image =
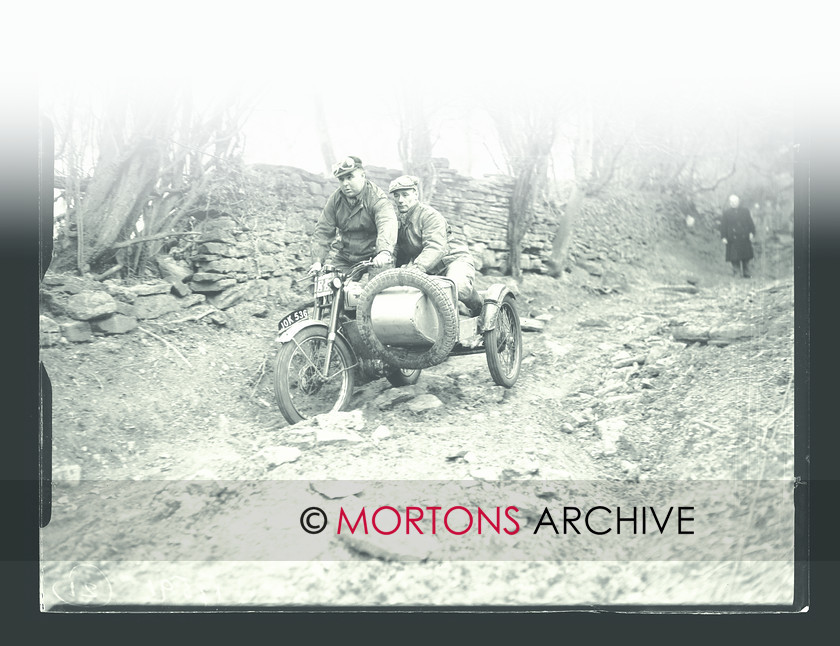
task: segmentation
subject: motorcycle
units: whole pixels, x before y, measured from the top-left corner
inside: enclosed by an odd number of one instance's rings
[[[355,386],[383,377],[396,387],[416,384],[423,368],[439,364],[451,356],[485,352],[489,370],[495,383],[512,388],[518,377],[522,356],[522,334],[513,294],[502,284],[493,284],[486,292],[481,313],[474,317],[458,315],[457,287],[450,279],[426,274],[408,269],[391,269],[374,276],[364,286],[358,281],[374,264],[369,260],[358,263],[345,272],[326,266],[313,277],[313,302],[279,319],[277,341],[280,345],[274,371],[275,398],[283,415],[292,424],[322,413],[347,409]]]

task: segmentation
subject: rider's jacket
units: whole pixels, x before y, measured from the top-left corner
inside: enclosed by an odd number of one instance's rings
[[[382,251],[390,251],[393,255],[397,237],[397,220],[392,203],[381,189],[367,180],[363,189],[353,205],[340,190],[336,190],[329,198],[316,225],[311,246],[313,261],[324,262],[330,250],[332,242],[338,254],[344,257],[353,263],[370,258]],[[336,229],[340,234],[336,240]]]
[[[455,260],[465,260],[474,264],[467,243],[453,234],[450,226],[438,211],[427,205],[418,203],[404,214],[398,214],[399,228],[396,262],[397,266],[413,261],[414,265],[420,265],[428,274],[440,274]]]

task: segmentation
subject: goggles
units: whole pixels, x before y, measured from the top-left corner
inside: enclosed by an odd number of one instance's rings
[[[334,176],[338,177],[345,174],[349,173],[358,168],[362,168],[361,160],[358,158],[350,157],[348,156],[340,162],[333,165],[332,171]]]

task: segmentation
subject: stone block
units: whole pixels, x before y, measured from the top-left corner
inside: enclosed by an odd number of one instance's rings
[[[238,227],[236,223],[231,217],[223,216],[206,220],[202,223],[201,227],[203,235],[201,241],[203,242],[205,237],[220,234],[232,235],[232,231]]]
[[[41,289],[39,293],[39,301],[43,308],[48,312],[57,316],[67,316],[66,308],[68,297],[64,294]]]
[[[57,283],[55,287],[57,291],[69,294],[78,294],[86,291],[90,291],[93,286],[100,287],[94,283],[92,285],[91,282],[79,277],[73,276],[62,276],[60,282]]]
[[[185,261],[180,261],[175,259],[170,256],[164,256],[162,255],[155,258],[159,270],[163,279],[171,283],[183,283],[192,275],[192,271]]]
[[[206,296],[203,294],[192,294],[181,299],[180,304],[182,308],[187,308],[202,303],[206,301]]]
[[[171,284],[168,282],[158,282],[131,286],[128,289],[137,296],[146,296],[160,294],[168,294],[171,290]]]
[[[107,316],[117,311],[117,304],[113,297],[105,292],[99,291],[89,291],[73,295],[68,300],[66,310],[69,316],[78,320],[90,320]]]
[[[106,281],[105,286],[106,292],[118,300],[127,303],[132,303],[137,299],[137,294],[127,287],[119,283],[110,281]]]
[[[137,327],[138,323],[136,318],[119,314],[115,314],[107,318],[94,321],[92,325],[95,330],[103,332],[107,334],[123,334],[131,331]]]
[[[282,252],[281,246],[273,241],[262,238],[258,240],[257,245],[259,252],[273,254]],[[280,242],[282,245],[282,237]]]
[[[204,242],[198,248],[198,252],[201,254],[215,255],[227,257],[235,255],[233,252],[235,245],[228,244],[220,242]]]
[[[49,286],[59,286],[64,284],[66,277],[58,274],[47,273],[43,278],[42,283]]]
[[[224,257],[214,254],[194,254],[191,258],[194,264],[200,267],[212,261],[220,260]]]
[[[135,309],[135,316],[139,319],[151,319],[158,318],[168,313],[178,311],[180,308],[177,298],[169,294],[157,294],[149,296],[142,296],[138,298],[134,305]]]
[[[180,297],[184,297],[192,294],[190,286],[182,282],[172,282],[171,285],[172,291],[176,293]]]
[[[356,443],[363,442],[364,438],[354,431],[350,430],[338,430],[316,428],[315,433],[316,443],[324,445],[342,443]]]
[[[136,311],[135,307],[131,304],[118,301],[117,304],[117,313],[128,316],[136,317]]]
[[[259,274],[264,276],[271,275],[278,267],[277,260],[273,256],[268,255],[262,256],[254,260],[259,269]]]
[[[39,345],[42,347],[48,347],[56,344],[61,336],[61,329],[58,323],[49,317],[42,315],[39,318]]]
[[[224,230],[215,230],[206,232],[199,237],[196,241],[198,243],[215,242],[219,242],[227,244],[236,244],[236,239],[232,232]]]
[[[75,321],[61,325],[61,333],[68,341],[76,343],[84,342],[92,340],[92,334],[91,325],[85,321]]]
[[[192,291],[198,293],[217,293],[222,291],[237,284],[237,280],[234,278],[220,278],[219,280],[211,281],[192,281],[189,286]],[[223,276],[221,273],[216,276]]]
[[[250,284],[246,282],[227,289],[217,294],[210,295],[207,299],[210,304],[219,309],[227,309],[244,300],[248,300],[250,296]]]
[[[413,399],[407,403],[407,408],[413,412],[418,413],[429,411],[443,406],[443,403],[435,396],[431,394],[423,394]]]
[[[203,272],[224,273],[230,273],[244,270],[245,264],[242,259],[226,258],[212,261],[202,264],[201,268]]]
[[[203,272],[194,273],[191,279],[192,282],[206,282],[222,280],[225,277],[222,275],[217,273]]]

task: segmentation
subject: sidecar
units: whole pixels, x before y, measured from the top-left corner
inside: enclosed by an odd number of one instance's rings
[[[522,332],[513,294],[504,284],[492,284],[485,293],[483,309],[478,317],[459,316],[457,289],[453,281],[445,277],[431,276],[411,270],[394,269],[375,276],[360,292],[356,306],[356,319],[359,333],[371,355],[398,369],[415,370],[437,365],[450,357],[484,352],[494,383],[511,388],[518,379],[522,357]]]

